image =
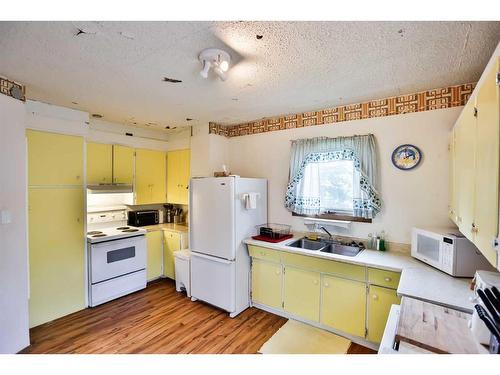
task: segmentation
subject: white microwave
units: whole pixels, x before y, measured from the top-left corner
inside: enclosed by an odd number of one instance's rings
[[[441,230],[412,228],[411,254],[413,257],[422,261],[438,269],[455,277],[473,277],[477,270],[491,270],[492,268],[486,259],[475,246],[475,245],[462,235],[458,230],[450,229]]]

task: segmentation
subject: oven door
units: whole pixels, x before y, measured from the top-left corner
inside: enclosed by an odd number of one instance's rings
[[[442,269],[442,245],[443,237],[442,235],[422,230],[414,229],[412,234],[411,255],[425,262],[430,265],[439,269]]]
[[[90,273],[91,283],[94,284],[142,270],[146,269],[146,240],[144,235],[129,238],[108,241],[91,245],[90,258],[91,271]]]

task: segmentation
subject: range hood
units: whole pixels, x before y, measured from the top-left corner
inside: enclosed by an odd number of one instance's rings
[[[87,188],[90,194],[99,194],[122,193],[132,193],[133,191],[133,186],[130,184],[100,184],[96,185],[88,185]]]

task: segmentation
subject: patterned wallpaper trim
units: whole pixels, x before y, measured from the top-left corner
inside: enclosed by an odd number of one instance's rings
[[[20,100],[24,101],[26,100],[25,95],[25,86],[13,81],[6,79],[7,78],[0,77],[0,93],[14,98]],[[14,97],[12,89],[17,89],[18,94],[20,95]]]
[[[449,87],[429,90],[412,94],[401,95],[393,97],[346,105],[314,111],[274,117],[244,123],[225,126],[214,122],[209,122],[209,133],[229,137],[241,136],[310,126],[323,125],[347,121],[371,118],[448,108],[465,105],[477,83],[468,83]]]

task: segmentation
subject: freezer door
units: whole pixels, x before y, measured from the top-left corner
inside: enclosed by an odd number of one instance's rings
[[[235,203],[234,194],[235,179],[230,177],[228,178],[206,178],[192,179],[190,187],[190,249],[193,251],[229,260],[235,259],[235,228],[234,207]]]
[[[236,266],[234,261],[229,261],[191,252],[191,296],[223,309],[229,312],[235,311],[235,270]]]

